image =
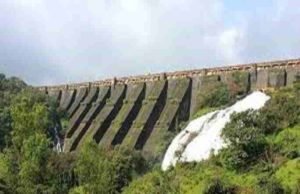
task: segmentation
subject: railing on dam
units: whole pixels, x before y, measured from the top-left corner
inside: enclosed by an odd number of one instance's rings
[[[108,86],[116,84],[127,84],[141,82],[145,82],[156,81],[164,79],[168,79],[187,78],[185,77],[191,78],[197,76],[213,75],[217,75],[229,73],[236,71],[258,71],[264,69],[277,69],[296,68],[300,66],[300,59],[291,59],[289,60],[282,60],[266,62],[255,63],[234,65],[227,66],[221,67],[207,68],[191,70],[183,71],[179,71],[163,73],[152,74],[135,76],[107,79],[98,81],[69,84],[58,85],[52,86],[43,86],[35,87],[41,90],[57,90],[72,89],[76,89],[84,87],[89,87]]]

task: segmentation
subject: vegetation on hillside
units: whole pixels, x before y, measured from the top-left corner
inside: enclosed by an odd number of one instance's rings
[[[25,83],[17,78],[14,77],[10,78],[6,78],[4,74],[0,74],[0,152],[4,147],[9,144],[9,138],[11,130],[12,130],[12,125],[11,127],[12,121],[11,116],[9,108],[12,102],[13,97],[23,89],[26,85]]]
[[[15,78],[6,78],[1,74],[0,92],[0,193],[69,193],[73,194],[90,193],[124,193],[128,194],[153,193],[202,193],[206,194],[219,193],[290,193],[295,194],[300,192],[300,87],[296,83],[294,87],[284,88],[269,92],[272,98],[267,103],[265,107],[258,111],[251,110],[233,115],[230,122],[225,126],[222,136],[230,144],[216,156],[211,156],[209,160],[198,163],[183,163],[165,172],[160,171],[160,163],[154,163],[145,160],[139,152],[129,150],[124,147],[118,147],[107,149],[102,149],[94,142],[87,142],[78,153],[57,153],[53,148],[53,127],[60,125],[64,119],[63,114],[57,111],[57,104],[50,98],[45,95],[26,87],[25,83]],[[246,94],[249,90],[231,82],[231,84],[216,83],[215,87],[209,86],[205,95],[199,98],[202,102],[199,113],[231,104],[240,96]],[[236,79],[241,79],[242,75],[238,75]]]

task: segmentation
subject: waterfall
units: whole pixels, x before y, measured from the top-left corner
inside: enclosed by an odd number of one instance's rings
[[[54,150],[55,150],[60,153],[60,152],[64,151],[62,149],[62,141],[59,135],[58,129],[59,127],[57,124],[54,128],[54,133],[55,139],[54,144],[55,142]]]
[[[225,141],[221,138],[221,134],[222,130],[229,121],[230,123],[230,117],[234,112],[238,113],[243,112],[250,109],[257,110],[263,107],[266,102],[271,98],[265,94],[257,91],[250,94],[243,99],[237,102],[233,105],[227,108],[209,113],[196,119],[191,121],[186,128],[179,133],[173,140],[166,152],[162,164],[162,170],[167,170],[171,166],[175,166],[178,161],[183,162],[188,162],[199,161],[203,160],[208,159],[211,153],[217,154],[220,149],[226,147]]]

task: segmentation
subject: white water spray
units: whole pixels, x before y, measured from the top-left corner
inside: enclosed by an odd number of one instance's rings
[[[225,109],[209,113],[196,119],[191,121],[186,128],[179,133],[173,140],[166,153],[162,165],[162,170],[167,170],[171,165],[175,166],[177,161],[186,162],[199,161],[203,160],[208,159],[212,151],[216,155],[220,149],[226,146],[225,142],[221,137],[222,130],[229,121],[230,123],[230,117],[234,112],[238,113],[246,111],[250,109],[257,110],[263,107],[266,102],[271,98],[265,94],[261,92],[254,92],[249,95],[243,99],[237,102],[233,105]]]
[[[63,151],[62,149],[62,145],[61,141],[62,142],[57,129],[58,129],[58,126],[55,126],[54,129],[55,143],[55,148],[54,148],[58,153],[59,151],[59,153]]]

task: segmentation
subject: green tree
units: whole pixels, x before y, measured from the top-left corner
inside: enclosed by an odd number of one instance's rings
[[[0,108],[0,151],[4,149],[6,145],[7,147],[11,138],[10,135],[10,133],[12,129],[12,119],[10,113],[10,111],[8,107],[2,107],[4,108]]]
[[[18,193],[40,193],[47,188],[46,184],[45,177],[47,177],[47,169],[46,171],[47,164],[47,160],[49,156],[51,150],[49,148],[50,142],[48,138],[47,138],[45,134],[34,133],[34,134],[28,137],[28,139],[24,140],[21,152],[22,157],[20,161],[19,168],[20,168],[19,173],[19,183],[20,185],[18,189]]]
[[[16,149],[20,150],[25,140],[36,133],[40,133],[41,134],[46,133],[48,128],[55,124],[51,124],[50,114],[47,107],[45,103],[46,99],[45,95],[29,91],[26,91],[15,98],[13,103],[11,107],[11,114],[13,122],[12,127],[13,125],[12,138],[13,145]]]
[[[11,142],[11,146],[7,147],[0,156],[0,178],[7,186],[10,193],[37,193],[55,191],[56,186],[50,185],[54,181],[49,180],[49,177],[53,177],[48,169],[48,163],[52,150],[50,144],[50,139],[48,129],[55,125],[51,110],[49,106],[48,99],[45,95],[33,90],[28,90],[17,95],[12,101],[10,109],[10,113],[12,121]]]
[[[10,133],[12,129],[12,121],[9,107],[13,98],[23,89],[26,87],[26,84],[22,81],[17,78],[6,78],[4,74],[0,74],[0,152],[6,145],[7,147],[10,142]]]
[[[111,193],[115,190],[115,186],[116,185],[112,184],[114,179],[116,178],[113,170],[113,166],[111,165],[111,161],[105,159],[104,155],[104,151],[98,148],[97,144],[93,143],[88,143],[84,145],[84,146],[78,156],[76,163],[75,172],[78,176],[79,186],[73,189],[70,193],[99,193],[99,194]]]
[[[120,193],[123,187],[129,184],[133,177],[133,176],[142,172],[142,168],[144,164],[143,159],[139,155],[135,154],[130,151],[126,149],[121,147],[117,147],[112,150],[103,149],[99,148],[95,142],[87,142],[79,153],[76,163],[75,170],[75,174],[77,175],[79,183],[78,187],[74,188],[70,193],[106,193]]]

